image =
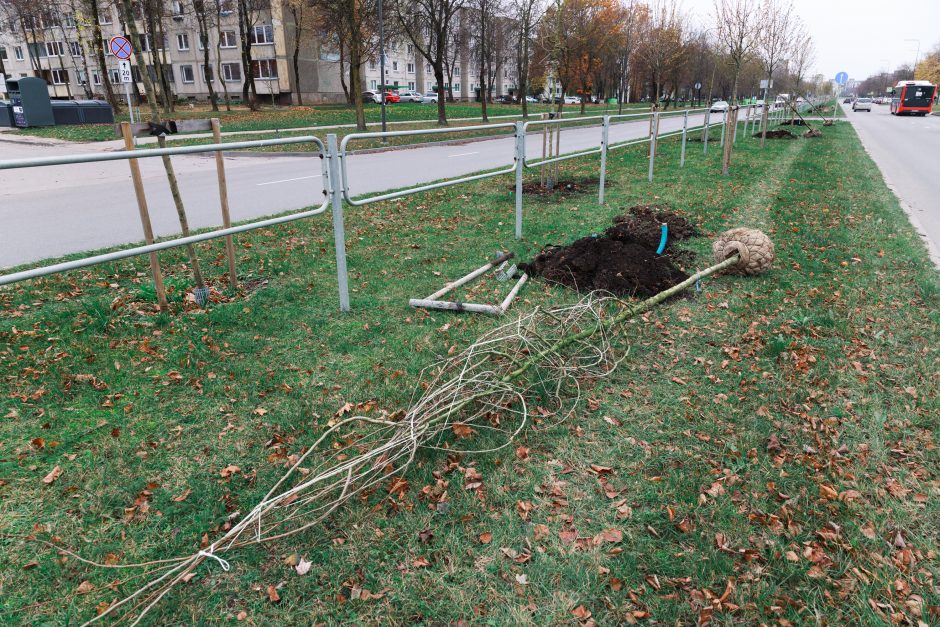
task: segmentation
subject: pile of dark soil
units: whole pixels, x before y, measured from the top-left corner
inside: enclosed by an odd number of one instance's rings
[[[799,118],[797,118],[792,120],[788,119],[779,122],[779,125],[805,125],[805,121]]]
[[[795,139],[798,137],[786,129],[767,131],[766,136],[769,139]],[[759,132],[754,134],[754,138],[761,138],[761,133]]]
[[[674,264],[674,255],[657,255],[655,251],[660,241],[660,225],[664,222],[669,225],[670,238],[681,239],[697,234],[694,227],[684,218],[662,207],[652,206],[636,206],[628,213],[615,219],[615,223],[603,235],[582,238],[567,246],[550,246],[545,248],[529,263],[520,265],[530,276],[539,276],[548,281],[562,284],[580,291],[605,290],[620,296],[651,296],[685,280],[688,276]]]

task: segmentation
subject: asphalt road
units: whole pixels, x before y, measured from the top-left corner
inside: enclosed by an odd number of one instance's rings
[[[142,241],[143,237],[128,165],[125,161],[109,162],[0,171],[0,269],[42,259]],[[352,195],[380,192],[511,165],[514,157],[514,139],[510,136],[451,145],[433,145],[348,156],[349,182]],[[294,210],[322,203],[323,189],[320,160],[313,156],[263,156],[225,157],[232,219],[238,221]],[[215,164],[211,156],[186,155],[172,158],[192,229],[199,229],[221,225]],[[140,160],[154,232],[160,237],[179,233],[178,221],[160,159]],[[93,144],[55,144],[0,134],[0,155],[5,159],[60,155],[103,150]],[[561,142],[562,153],[583,150],[600,145],[600,127],[564,129]],[[613,125],[610,132],[611,144],[647,136],[648,120]],[[541,133],[527,136],[526,149],[529,160],[541,156]],[[682,116],[662,118],[661,134],[681,129]],[[703,122],[703,115],[689,116],[690,127]]]
[[[932,115],[924,117],[891,116],[888,105],[873,105],[871,112],[852,112],[851,105],[843,105],[847,117],[852,122],[866,149],[880,169],[886,181],[896,194],[914,226],[926,240],[931,257],[935,264],[940,269],[940,181],[940,161],[936,157],[940,152],[940,117]]]

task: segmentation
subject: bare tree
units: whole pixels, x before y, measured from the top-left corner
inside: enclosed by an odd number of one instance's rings
[[[766,138],[769,103],[768,94],[774,74],[790,50],[795,23],[795,17],[791,0],[763,0],[762,11],[764,23],[758,38],[757,51],[761,66],[767,81],[767,87],[764,91],[764,104],[762,108],[761,131],[761,146],[763,146]]]
[[[674,5],[661,2],[657,6],[651,7],[647,30],[643,35],[643,43],[637,47],[637,54],[643,61],[649,73],[653,88],[652,99],[652,107],[657,108],[661,95],[672,93],[665,88],[668,80],[675,82],[675,74],[686,57],[687,50],[685,46],[686,29],[685,18]]]
[[[257,98],[257,87],[255,83],[252,53],[252,45],[255,38],[255,26],[258,20],[259,14],[265,0],[237,0],[237,9],[239,34],[240,38],[243,75],[242,100],[247,103],[252,110],[257,110],[259,106]]]
[[[737,99],[738,81],[742,66],[747,58],[756,48],[761,32],[761,6],[752,0],[714,0],[717,39],[726,54],[733,69],[733,79],[731,93],[731,101],[734,105]]]
[[[211,28],[216,28],[219,16],[217,7],[214,3],[203,0],[193,0],[193,13],[196,23],[201,47],[203,51],[203,72],[206,83],[212,111],[219,111],[217,95],[213,84],[216,76],[211,63],[210,54],[211,49],[209,33]]]
[[[527,97],[530,91],[530,64],[533,47],[533,39],[543,12],[543,6],[541,0],[512,0],[511,9],[512,22],[515,26],[516,54],[515,58],[517,82],[517,87],[522,107],[522,113],[524,117],[528,117],[528,106]]]
[[[464,6],[465,0],[396,0],[395,13],[403,31],[414,44],[418,51],[431,67],[437,82],[438,98],[438,125],[447,126],[444,91],[444,74],[445,66],[444,59],[455,17],[460,9]]]

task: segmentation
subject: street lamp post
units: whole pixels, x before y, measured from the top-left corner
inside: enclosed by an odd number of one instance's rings
[[[916,78],[916,67],[919,61],[920,41],[921,40],[917,39],[910,38],[903,41],[908,42],[914,42],[917,44],[917,48],[915,56],[915,60],[913,68]]]

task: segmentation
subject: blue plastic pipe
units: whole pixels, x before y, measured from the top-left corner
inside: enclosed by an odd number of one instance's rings
[[[657,249],[656,254],[661,256],[664,251],[667,243],[668,235],[668,224],[664,223],[661,226],[661,240]]]

